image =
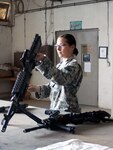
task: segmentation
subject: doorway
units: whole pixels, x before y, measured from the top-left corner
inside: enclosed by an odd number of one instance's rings
[[[85,29],[81,30],[70,30],[56,31],[55,34],[56,40],[57,38],[57,37],[63,34],[67,34],[67,33],[71,34],[76,38],[77,46],[79,53],[77,57],[77,61],[81,64],[83,71],[83,79],[79,90],[77,94],[79,103],[80,104],[92,106],[98,106],[98,29]],[[56,54],[56,63],[58,63],[60,61]]]

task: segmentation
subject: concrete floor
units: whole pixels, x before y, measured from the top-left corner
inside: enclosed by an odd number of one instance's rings
[[[71,139],[80,139],[81,141],[95,144],[99,144],[105,146],[107,146],[113,148],[113,122],[99,123],[101,124],[88,123],[77,125],[76,126],[75,134],[73,134],[63,131],[53,131],[48,129],[42,128],[44,129],[40,129],[26,133],[23,132],[24,129],[37,126],[37,123],[35,122],[30,118],[24,114],[20,113],[21,114],[14,114],[14,115],[11,120],[10,120],[5,132],[1,132],[0,135],[0,150],[34,150],[37,148],[49,145],[55,143],[68,140]],[[47,118],[47,115],[44,114],[45,110],[44,107],[48,108],[49,106],[48,101],[41,103],[38,100],[37,107],[28,107],[28,111],[29,111],[37,116],[42,119]],[[82,112],[90,111],[99,110],[99,108],[86,106],[82,106]],[[1,101],[0,106],[7,106],[11,103],[6,101]],[[34,102],[30,100],[26,102],[31,105],[34,105]],[[3,117],[3,113],[0,113],[0,121],[2,121]],[[105,110],[109,113],[110,113],[110,110]]]

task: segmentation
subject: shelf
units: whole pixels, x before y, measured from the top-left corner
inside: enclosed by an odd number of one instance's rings
[[[3,91],[3,92],[0,92],[0,99],[5,99],[6,100],[7,99],[8,100],[10,98],[11,90],[12,90],[12,87],[16,79],[15,77],[0,77],[0,82],[5,82],[4,84],[7,82],[8,82],[8,84],[10,84],[11,85],[11,89],[8,90],[8,91]],[[10,83],[11,82],[11,83]],[[10,91],[9,91],[10,90]]]
[[[14,84],[13,82],[15,82],[16,81],[16,77],[1,77],[0,79],[5,81],[11,81]],[[10,92],[2,92],[0,93],[0,98],[5,98],[6,99],[6,98],[9,98],[11,90]],[[30,99],[31,94],[29,92],[26,92],[24,99]],[[12,89],[11,89],[12,90]]]
[[[16,79],[16,77],[4,77],[0,78],[0,79],[10,81],[15,81]]]
[[[0,92],[0,99],[8,100],[10,96],[10,92]]]

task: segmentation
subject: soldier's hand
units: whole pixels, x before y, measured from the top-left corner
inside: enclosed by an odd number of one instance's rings
[[[30,92],[39,92],[40,90],[40,86],[31,84],[29,84],[27,91]]]

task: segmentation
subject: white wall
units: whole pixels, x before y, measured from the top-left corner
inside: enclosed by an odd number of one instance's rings
[[[69,30],[70,28],[70,21],[76,21],[81,20],[83,24],[83,29],[92,28],[99,28],[99,46],[108,46],[109,48],[109,59],[110,65],[108,64],[106,59],[99,59],[99,83],[98,94],[99,92],[98,99],[98,103],[99,107],[112,109],[112,95],[113,91],[112,86],[112,76],[113,78],[112,71],[112,59],[113,61],[112,55],[113,43],[112,39],[113,31],[112,26],[113,28],[113,20],[112,16],[113,12],[112,7],[113,9],[113,1],[109,2],[109,21],[108,18],[108,8],[107,2],[98,3],[86,5],[75,6],[62,8],[58,8],[54,9],[54,12],[52,12],[54,15],[54,23],[50,31],[51,19],[51,10],[47,10],[48,17],[47,15],[48,26],[49,32],[48,43],[51,44],[53,39],[53,29],[54,31],[63,30]],[[22,51],[27,48],[29,48],[33,39],[35,34],[38,33],[41,35],[43,45],[45,41],[45,11],[38,11],[36,12],[28,13],[24,15],[16,16],[15,21],[15,26],[13,29],[13,47],[12,52],[18,51]],[[48,82],[45,78],[41,77],[40,76],[38,71],[35,76],[33,71],[33,74],[31,82],[38,83],[40,84]]]
[[[113,8],[112,10],[113,6],[113,1],[110,6],[110,15],[109,16],[110,20],[109,27],[110,25],[109,36],[109,47],[110,51],[109,55],[111,58],[113,62],[113,27],[112,29],[113,25],[113,14],[112,16],[113,12]],[[110,81],[112,84],[113,87],[113,70],[112,69],[110,76]],[[112,106],[111,104],[112,108],[111,111],[112,109],[111,114],[112,118],[113,116],[113,96],[111,99]],[[111,95],[113,95],[113,88],[111,90]]]
[[[83,27],[84,29],[89,28],[99,28],[99,46],[109,46],[109,54],[111,53],[110,48],[111,48],[108,42],[108,34],[107,27],[108,29],[107,14],[107,4],[106,2],[104,3],[99,3],[87,5],[69,7],[69,8],[56,9],[54,13],[55,15],[54,20],[55,18],[54,26],[55,30],[64,30],[69,29],[69,22],[72,21],[81,20],[83,24]],[[107,60],[99,59],[99,88],[98,102],[99,106],[105,108],[111,108],[112,104],[112,84],[111,80],[112,76],[112,57],[109,56],[110,66],[108,66]],[[110,26],[109,32],[111,33],[112,26]],[[113,21],[113,19],[110,19],[110,22]],[[111,5],[113,4],[113,2],[112,1],[110,4]],[[113,6],[109,7],[111,8]],[[111,13],[111,9],[110,10]]]

